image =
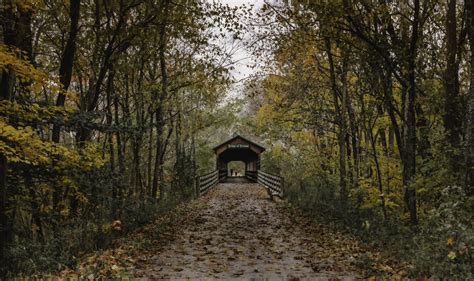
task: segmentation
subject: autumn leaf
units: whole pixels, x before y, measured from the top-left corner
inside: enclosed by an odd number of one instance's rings
[[[448,256],[449,259],[454,260],[457,256],[455,252],[454,251],[450,251],[447,256]]]
[[[112,225],[113,228],[118,231],[122,229],[121,228],[122,224],[120,220],[115,220]]]
[[[469,249],[467,245],[465,243],[461,243],[459,246],[459,252],[462,256],[463,255],[468,253],[468,249]]]
[[[450,237],[449,237],[446,244],[449,246],[450,246],[454,245],[455,241],[454,238]]]

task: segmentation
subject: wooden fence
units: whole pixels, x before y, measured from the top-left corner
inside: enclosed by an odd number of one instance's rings
[[[279,176],[273,175],[263,171],[259,170],[257,172],[257,182],[262,185],[266,188],[270,196],[277,196],[281,198],[283,198],[283,194],[284,178]]]
[[[216,170],[214,171],[209,173],[201,176],[196,177],[196,188],[199,195],[200,196],[206,193],[215,185],[219,182],[219,172],[220,171]]]
[[[200,196],[206,193],[213,187],[218,183],[224,180],[227,176],[227,171],[223,170],[222,171],[216,170],[213,171],[207,174],[196,177],[196,190],[199,195]]]
[[[268,193],[271,197],[276,196],[283,198],[283,189],[284,181],[283,177],[278,176],[270,174],[263,171],[260,170],[256,171],[245,171],[245,177],[251,181],[256,182],[260,184],[266,188]],[[213,187],[218,183],[224,181],[227,176],[227,170],[216,170],[201,176],[196,177],[196,190],[199,195],[200,196],[205,194]]]
[[[250,180],[254,182],[257,182],[257,177],[258,177],[257,173],[259,172],[256,171],[246,171],[245,173],[245,177]]]

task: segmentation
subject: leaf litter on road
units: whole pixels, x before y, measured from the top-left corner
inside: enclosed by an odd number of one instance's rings
[[[408,265],[383,257],[379,252],[360,243],[355,237],[335,231],[322,225],[313,223],[286,202],[271,202],[264,188],[256,184],[243,183],[241,184],[220,184],[204,196],[190,203],[181,205],[171,212],[157,219],[154,223],[141,228],[127,237],[116,241],[115,248],[94,254],[73,270],[63,271],[62,276],[124,276],[154,279],[262,279],[343,279],[347,280],[371,277],[374,272],[395,279],[400,279],[404,277]]]

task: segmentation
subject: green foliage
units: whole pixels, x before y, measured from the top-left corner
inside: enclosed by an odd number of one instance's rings
[[[430,209],[427,213],[427,220],[423,225],[420,232],[414,239],[414,244],[417,245],[414,252],[418,254],[414,261],[418,266],[420,271],[425,272],[433,276],[455,276],[462,274],[466,279],[470,279],[474,277],[472,247],[474,240],[474,220],[470,211],[474,206],[474,201],[472,197],[466,196],[465,192],[460,186],[449,186],[442,189],[439,195],[437,207]],[[434,262],[437,266],[433,267]]]

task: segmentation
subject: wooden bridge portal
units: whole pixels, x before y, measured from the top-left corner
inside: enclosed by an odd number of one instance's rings
[[[256,173],[260,168],[260,154],[266,151],[264,147],[248,139],[237,134],[234,134],[231,138],[218,145],[214,147],[214,151],[216,156],[216,169],[222,173],[224,172],[228,174],[228,164],[233,161],[241,161],[245,163],[245,176],[248,176],[249,173]]]
[[[282,177],[265,172],[260,169],[260,164],[261,154],[266,150],[263,146],[249,139],[238,134],[234,134],[231,138],[214,147],[213,149],[216,157],[216,168],[214,171],[196,178],[196,190],[199,195],[203,195],[212,187],[221,182],[232,182],[228,170],[228,164],[233,161],[240,161],[245,163],[245,173],[244,178],[249,181],[258,183],[266,188],[270,197],[276,196],[283,197],[283,189],[284,181]]]

